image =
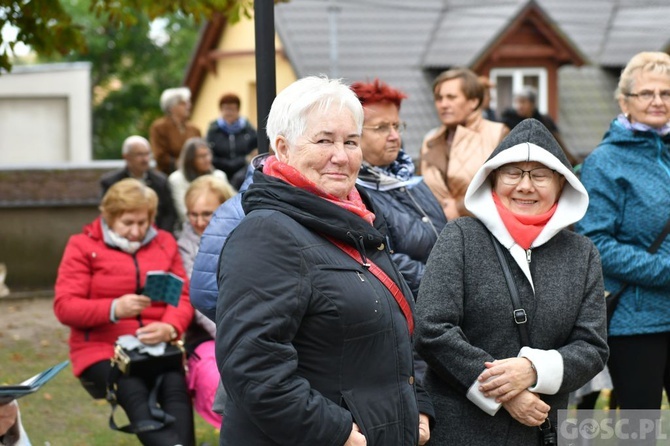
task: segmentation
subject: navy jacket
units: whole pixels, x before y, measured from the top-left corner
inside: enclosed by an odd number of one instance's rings
[[[334,238],[355,248],[381,268],[403,291],[406,304],[413,308],[411,293],[394,264],[385,244],[386,226],[379,212],[374,227],[356,215],[314,195],[256,171],[253,183],[242,198],[247,216],[231,234],[221,254],[217,311],[217,361],[228,396],[220,445],[342,445],[348,438],[353,421],[359,425],[370,446],[400,446],[418,443],[418,411],[433,415],[428,396],[416,385],[412,341],[406,318],[389,290],[365,267],[325,238]]]
[[[377,212],[381,212],[386,221],[389,233],[389,246],[394,261],[411,289],[415,299],[417,298],[419,286],[424,273],[426,263],[432,248],[446,223],[446,218],[440,205],[431,191],[420,177],[415,177],[406,182],[398,182],[388,188],[384,188],[374,181],[374,176],[366,176],[362,169],[357,183],[365,188],[375,205]]]

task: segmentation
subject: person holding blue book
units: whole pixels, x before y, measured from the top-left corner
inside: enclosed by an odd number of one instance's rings
[[[82,233],[72,236],[67,244],[59,268],[55,287],[54,312],[59,321],[70,328],[69,346],[73,373],[94,398],[105,398],[115,344],[118,338],[125,335],[135,336],[143,345],[154,346],[177,340],[188,326],[193,316],[193,310],[188,297],[188,282],[175,240],[170,233],[156,228],[154,224],[158,200],[156,194],[152,189],[135,179],[124,179],[112,185],[104,196],[100,207],[101,216],[85,227]],[[127,415],[133,430],[143,445],[169,446],[179,445],[186,446],[195,444],[191,401],[183,368],[170,371],[154,370],[141,376],[121,375],[116,387],[116,399]],[[148,271],[163,271],[172,273],[184,281],[177,307],[142,295]],[[175,419],[171,423],[165,422],[159,429],[144,429],[155,424],[148,397],[155,387],[160,408]]]

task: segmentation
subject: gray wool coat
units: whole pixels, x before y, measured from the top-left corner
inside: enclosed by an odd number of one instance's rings
[[[428,365],[424,385],[431,395],[436,413],[436,425],[431,434],[431,446],[452,445],[536,445],[539,440],[539,429],[523,425],[511,417],[504,407],[489,411],[472,397],[475,382],[484,369],[484,362],[519,356],[523,347],[512,315],[513,305],[489,232],[503,245],[524,308],[528,315],[532,351],[522,355],[531,359],[537,369],[538,383],[532,389],[551,407],[550,418],[555,424],[558,409],[567,409],[568,393],[578,389],[604,368],[608,354],[602,272],[598,251],[589,239],[565,229],[585,212],[589,200],[583,187],[571,172],[565,156],[544,127],[537,129],[535,120],[529,133],[529,123],[521,124],[505,139],[475,176],[466,195],[466,206],[477,218],[461,218],[447,223],[431,253],[420,288],[416,308],[416,349]],[[491,197],[490,172],[506,163],[525,160],[539,161],[563,175],[567,180],[556,211],[528,251],[516,245],[499,216]]]

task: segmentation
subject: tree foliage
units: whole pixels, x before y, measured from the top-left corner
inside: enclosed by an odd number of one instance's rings
[[[158,103],[161,92],[167,88],[180,86],[197,40],[198,26],[193,18],[179,12],[166,14],[160,18],[153,28],[158,30],[159,37],[150,36],[152,20],[147,13],[134,13],[132,21],[122,22],[110,18],[106,13],[92,14],[90,10],[92,0],[70,0],[63,4],[65,11],[81,29],[85,47],[72,49],[64,55],[40,56],[39,62],[64,62],[89,61],[91,65],[93,104],[92,116],[93,134],[93,158],[98,159],[119,159],[122,142],[129,135],[136,134],[147,136],[150,123],[161,114]]]
[[[7,24],[14,27],[19,31],[16,40],[6,42],[0,34],[0,68],[9,71],[12,66],[11,56],[17,43],[22,43],[30,47],[37,53],[43,56],[58,54],[64,55],[72,51],[85,51],[87,45],[84,26],[73,18],[68,11],[67,5],[75,2],[68,0],[0,0],[0,30]],[[144,0],[90,0],[88,8],[89,14],[99,19],[104,19],[111,28],[123,26],[130,27],[138,24],[141,17],[146,17],[150,20],[172,14],[180,13],[199,22],[217,13],[225,14],[230,22],[236,22],[242,15],[249,16],[253,8],[253,0],[174,0],[166,1]]]
[[[161,93],[164,89],[181,85],[197,40],[199,25],[215,14],[224,14],[230,22],[236,22],[243,16],[249,17],[253,11],[253,0],[175,0],[167,1],[145,0],[0,0],[0,29],[7,23],[18,29],[17,42],[3,42],[0,35],[0,68],[11,69],[12,61],[8,54],[18,41],[31,47],[40,62],[61,62],[90,61],[92,65],[93,105],[93,158],[98,159],[119,159],[123,139],[133,133],[147,136],[150,123],[161,114],[158,102]],[[159,39],[150,37],[151,23],[157,21],[162,25]]]

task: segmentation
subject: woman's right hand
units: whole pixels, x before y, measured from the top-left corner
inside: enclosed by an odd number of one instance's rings
[[[137,316],[147,307],[151,305],[151,298],[142,295],[132,294],[126,294],[116,299],[116,303],[114,309],[116,319],[119,319]]]
[[[545,421],[549,414],[550,406],[543,401],[534,393],[527,390],[524,390],[510,401],[503,403],[503,407],[507,410],[514,419],[527,426],[539,426]]]
[[[365,436],[361,433],[360,429],[356,423],[352,423],[352,430],[349,437],[344,446],[366,446],[367,442]]]

